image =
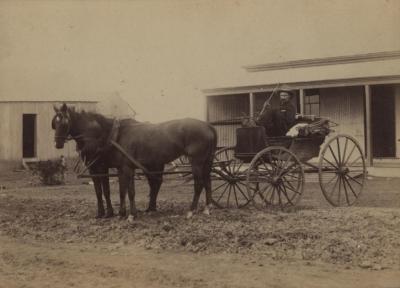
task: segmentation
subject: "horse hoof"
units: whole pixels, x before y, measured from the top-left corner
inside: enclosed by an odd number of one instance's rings
[[[104,218],[105,214],[103,213],[99,213],[101,214],[97,214],[95,218],[98,219]]]
[[[134,223],[135,217],[133,215],[129,215],[127,219],[128,223],[132,223],[130,224]]]
[[[112,218],[114,215],[113,211],[109,212],[105,215],[105,218]]]
[[[193,216],[193,212],[191,211],[189,211],[186,216],[186,219],[191,219]]]

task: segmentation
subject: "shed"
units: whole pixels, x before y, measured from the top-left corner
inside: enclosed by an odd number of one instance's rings
[[[23,161],[30,161],[45,160],[59,157],[63,155],[67,158],[77,156],[74,143],[70,142],[61,150],[56,149],[54,143],[54,133],[51,127],[51,121],[54,114],[53,105],[60,106],[63,102],[74,106],[78,109],[82,109],[88,111],[96,111],[96,107],[97,101],[25,101],[21,100],[13,101],[8,101],[0,100],[0,133],[1,137],[0,144],[0,170],[9,169],[20,167]]]

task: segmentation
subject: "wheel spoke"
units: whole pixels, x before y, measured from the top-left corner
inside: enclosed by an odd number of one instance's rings
[[[221,185],[214,189],[213,188],[213,192],[217,191],[218,189],[225,185],[227,185],[227,182],[223,182]]]
[[[354,163],[360,159],[362,159],[362,155],[361,155],[355,159],[351,164],[347,165],[345,165],[351,167]]]
[[[234,196],[236,204],[236,207],[239,207],[238,198],[237,199],[236,189],[236,185],[232,185]]]
[[[270,169],[267,165],[267,164],[261,156],[259,160],[261,160],[262,163],[261,163],[264,167],[266,172],[267,171],[271,173],[273,172],[273,169]]]
[[[347,165],[346,165],[353,153],[356,147],[356,144],[355,146],[353,142],[353,147],[349,155],[343,163],[344,166],[349,166]]]
[[[346,199],[347,205],[350,205],[349,198],[348,199],[348,194],[347,190],[346,183],[344,180],[344,177],[341,177],[342,179],[344,189],[345,193],[345,197]]]
[[[344,150],[342,157],[341,163],[343,164],[345,159],[346,152],[348,143],[348,139],[346,136],[346,140]]]
[[[215,202],[219,202],[223,196],[226,192],[230,185],[228,184],[230,183],[225,183],[226,185],[225,189],[223,191],[220,195],[217,201]]]
[[[285,185],[283,185],[283,190],[281,186],[279,186],[283,194],[290,204],[291,205],[293,206],[294,205],[292,201],[290,200],[292,199],[289,199],[286,189]]]
[[[355,182],[361,186],[363,186],[363,184],[358,181],[354,178],[349,175],[346,175],[349,179]]]
[[[229,185],[228,193],[227,202],[227,207],[229,207],[230,198],[232,190],[232,185]]]
[[[355,198],[359,198],[358,197],[355,192],[351,185],[350,184],[347,178],[345,176],[344,179],[347,183]]]
[[[247,201],[249,201],[249,200],[243,191],[237,183],[235,183],[235,184],[238,189],[238,190]]]
[[[339,179],[339,176],[337,175],[336,174],[337,178],[337,179],[334,186],[333,187],[333,188],[330,193],[330,197],[328,198],[332,199],[333,194],[336,189]]]
[[[292,191],[297,194],[301,195],[301,193],[300,193],[292,186],[294,188],[289,187],[285,187],[288,189]]]
[[[283,172],[280,176],[279,174],[279,178],[281,176],[284,174],[289,175],[287,174],[293,172],[291,171],[296,171],[300,166],[297,165],[297,163],[294,163],[288,167],[288,170],[285,170],[284,173]]]
[[[290,172],[292,168],[297,166],[297,163],[295,162],[290,165],[290,161],[288,160],[291,160],[293,156],[291,154],[290,156],[284,164],[282,168],[279,172],[279,177],[285,173],[285,171],[287,171],[286,173],[289,173]],[[289,164],[287,164],[288,162]]]
[[[340,176],[339,177],[339,184],[338,199],[338,204],[340,207],[341,193],[341,186],[342,180]]]
[[[339,162],[338,164],[340,167],[341,163],[341,154],[339,142],[339,138],[336,138],[338,152],[338,156]]]
[[[328,161],[328,165],[329,164],[333,167],[337,169],[338,169],[338,166],[337,166],[330,161],[324,157],[323,158],[327,163]]]
[[[266,198],[265,196],[264,198],[264,196],[258,189],[257,194],[260,198],[264,204],[266,204],[267,207],[269,203],[268,202]],[[255,199],[255,198],[256,197],[252,198]]]
[[[335,175],[329,180],[331,181],[329,181],[325,184],[326,186],[330,184],[333,180],[334,179],[337,177],[337,174],[333,174]]]
[[[291,182],[296,182],[294,183],[301,184],[299,183],[300,181],[299,180],[295,181],[291,181],[287,180],[285,176],[282,176],[282,177],[289,186],[293,189],[295,189],[293,185],[292,186]]]
[[[276,191],[275,187],[271,187],[273,188],[272,191],[270,199],[271,206],[272,205],[274,204],[275,193],[275,189]]]
[[[278,199],[279,201],[279,206],[282,207],[282,203],[281,194],[279,188],[277,188]]]
[[[299,180],[300,180],[300,177],[297,176],[290,173],[290,174],[281,175],[284,177],[291,177],[293,180],[293,178]],[[296,181],[295,179],[294,181]]]
[[[262,191],[259,190],[260,195],[264,195],[263,196],[266,200],[269,193],[271,189],[272,191],[271,187],[272,189],[273,187],[274,186],[270,185],[268,186]]]
[[[340,165],[340,163],[337,158],[332,149],[330,145],[328,147],[330,151],[332,156],[333,156],[335,160],[339,167]]]

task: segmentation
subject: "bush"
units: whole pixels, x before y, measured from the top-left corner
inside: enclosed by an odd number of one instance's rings
[[[58,159],[54,160],[40,161],[36,163],[35,167],[32,168],[34,174],[39,176],[41,183],[45,185],[60,185],[65,184],[65,180],[64,177],[66,169],[66,167],[62,162],[60,159]]]

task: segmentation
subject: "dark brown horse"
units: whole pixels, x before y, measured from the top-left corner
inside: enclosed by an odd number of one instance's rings
[[[164,166],[182,155],[186,155],[190,159],[194,181],[194,198],[188,216],[192,216],[192,211],[196,210],[201,192],[205,187],[206,193],[206,204],[205,213],[208,213],[211,202],[211,182],[210,173],[217,142],[217,135],[215,129],[209,124],[199,120],[189,119],[174,120],[158,124],[142,123],[132,119],[119,121],[117,126],[115,120],[108,118],[96,113],[78,112],[64,103],[60,109],[55,108],[56,114],[52,121],[52,126],[55,131],[56,148],[63,148],[65,141],[70,138],[75,140],[80,151],[88,159],[97,159],[90,169],[90,173],[107,173],[110,167],[118,168],[120,196],[120,216],[126,216],[126,207],[125,200],[127,192],[130,202],[129,220],[137,216],[135,201],[134,174],[137,167],[129,158],[133,158],[147,171],[146,175],[150,188],[150,201],[147,211],[155,211],[158,192],[162,183]],[[109,196],[108,178],[96,178],[94,180],[98,204],[98,213],[101,217],[104,212],[102,196],[103,191],[107,204],[107,216],[112,215],[112,208]],[[122,152],[113,145],[109,145],[113,141],[122,148]]]

